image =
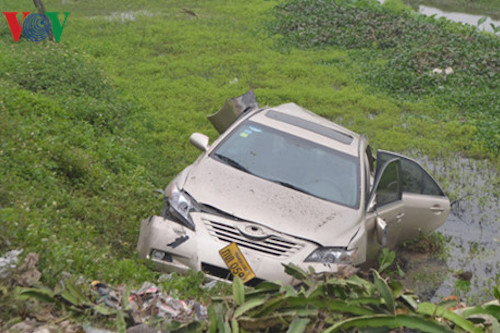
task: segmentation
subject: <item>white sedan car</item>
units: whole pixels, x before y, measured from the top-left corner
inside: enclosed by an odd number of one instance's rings
[[[160,216],[152,216],[142,221],[138,246],[139,256],[152,260],[160,270],[181,272],[192,269],[220,279],[231,279],[235,275],[252,284],[264,280],[278,280],[293,284],[293,277],[286,274],[282,264],[292,263],[306,269],[313,268],[317,273],[338,271],[342,265],[360,265],[376,257],[381,247],[395,248],[401,241],[415,237],[420,231],[427,233],[445,223],[450,207],[449,201],[436,181],[415,160],[387,151],[377,151],[376,163],[365,137],[327,120],[293,103],[272,107],[261,108],[242,113],[234,122],[230,123],[217,140],[210,145],[208,137],[195,132],[189,141],[203,152],[196,161],[184,169],[167,187],[165,193],[165,206]]]

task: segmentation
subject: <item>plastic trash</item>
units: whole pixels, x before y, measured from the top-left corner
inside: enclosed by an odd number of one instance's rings
[[[158,279],[159,282],[163,282],[173,280],[171,279],[175,276],[174,275],[173,273],[164,273],[163,275],[162,273]]]
[[[215,287],[218,281],[216,280],[212,280],[208,282],[202,286],[202,289],[209,290],[210,290],[214,287]]]
[[[98,305],[103,303],[109,307],[117,309],[120,308],[120,300],[121,298],[119,293],[111,288],[103,282],[98,281],[94,281],[90,284],[94,290],[97,291],[98,295],[96,302]]]
[[[144,323],[151,317],[164,319],[167,321],[175,320],[183,323],[189,323],[194,317],[198,320],[204,320],[208,319],[208,314],[207,307],[194,300],[181,300],[164,293],[159,287],[152,283],[146,282],[136,291],[131,291],[128,300],[128,304],[126,308],[122,308],[122,305],[120,301],[123,297],[124,288],[112,288],[106,284],[100,281],[91,282],[92,290],[97,293],[96,304],[104,304],[109,307],[124,310],[128,312],[136,324]]]
[[[18,262],[18,259],[19,255],[24,251],[21,249],[19,250],[12,250],[8,252],[2,257],[0,257],[0,278],[5,278],[9,275],[10,271],[16,267]]]

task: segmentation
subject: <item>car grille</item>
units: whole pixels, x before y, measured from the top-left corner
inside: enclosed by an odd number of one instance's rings
[[[234,242],[240,247],[243,247],[257,252],[275,257],[287,257],[299,251],[304,245],[296,242],[293,238],[289,237],[285,238],[281,236],[271,235],[263,239],[251,239],[241,234],[237,228],[231,225],[217,221],[206,221],[206,225],[208,230],[211,235],[221,241],[229,243]]]

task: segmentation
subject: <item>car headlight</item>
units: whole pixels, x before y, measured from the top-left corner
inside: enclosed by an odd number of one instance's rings
[[[169,215],[180,223],[184,225],[192,230],[195,230],[195,225],[190,215],[190,213],[199,211],[199,207],[195,200],[191,198],[188,194],[178,188],[178,186],[174,184],[170,193],[167,194],[166,199],[166,206],[164,212]]]
[[[356,250],[348,250],[344,248],[328,247],[319,247],[310,254],[305,260],[305,262],[334,263],[339,263],[352,264],[352,258]]]

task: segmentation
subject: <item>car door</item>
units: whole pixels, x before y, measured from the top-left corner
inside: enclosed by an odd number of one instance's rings
[[[383,165],[384,162],[395,159],[399,159],[401,163],[402,189],[402,199],[405,209],[405,214],[402,219],[401,223],[400,237],[399,241],[413,238],[418,235],[420,231],[427,233],[439,227],[445,222],[450,210],[450,202],[439,185],[419,163],[407,157],[392,152],[377,150],[377,165]]]
[[[393,248],[397,245],[397,241],[401,232],[401,223],[402,219],[405,215],[405,207],[402,200],[401,163],[399,159],[394,159],[380,163],[375,175],[375,181],[368,202],[368,212],[372,211],[376,214],[369,214],[370,218],[374,220],[378,217],[382,218],[387,225],[386,232],[386,239],[385,244],[378,244]],[[369,242],[373,245],[376,243],[373,239]],[[375,233],[372,233],[372,238],[374,237]]]

